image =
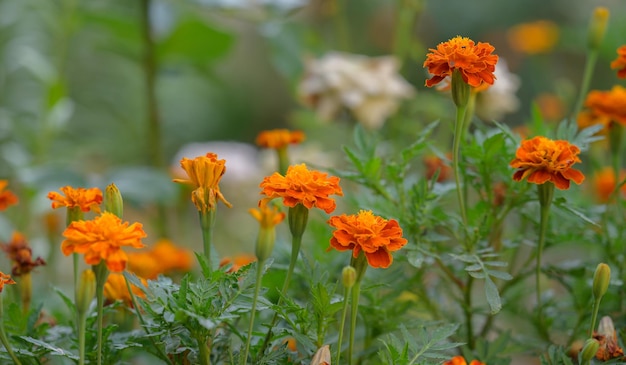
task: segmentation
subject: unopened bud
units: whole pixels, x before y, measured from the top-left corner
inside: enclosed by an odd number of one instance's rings
[[[104,201],[105,206],[105,210],[115,215],[120,218],[124,217],[123,216],[123,201],[122,196],[119,190],[114,183],[112,183],[106,187]]]
[[[596,299],[601,298],[607,291],[609,285],[611,273],[608,265],[604,263],[599,263],[594,274],[592,290],[593,294]]]
[[[592,338],[588,339],[587,339],[585,343],[581,352],[581,360],[583,363],[588,362],[595,357],[600,345],[598,341]]]
[[[355,268],[349,265],[343,268],[342,273],[342,283],[345,288],[349,288],[353,287],[356,282],[356,278],[357,274]]]
[[[594,11],[592,18],[590,22],[588,37],[588,45],[590,49],[595,50],[599,49],[603,41],[607,27],[608,23],[608,19],[610,14],[608,9],[604,7],[597,7]]]
[[[78,289],[76,293],[76,308],[78,312],[82,314],[86,313],[89,308],[90,304],[93,299],[95,295],[96,289],[95,275],[91,268],[83,271],[79,281],[79,285]]]
[[[256,257],[259,263],[261,263],[271,256],[274,247],[275,241],[275,227],[267,228],[262,227],[259,231],[257,238],[256,246],[255,251]]]

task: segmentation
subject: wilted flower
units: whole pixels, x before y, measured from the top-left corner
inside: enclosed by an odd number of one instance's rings
[[[482,87],[487,86],[485,90],[478,93],[476,101],[476,114],[482,119],[490,121],[493,120],[501,120],[505,114],[513,113],[518,110],[520,102],[516,95],[521,83],[518,75],[511,73],[505,60],[500,58],[498,62],[498,67],[495,69],[494,74],[496,79],[492,85],[484,83]]]
[[[402,230],[396,220],[387,220],[375,215],[370,211],[361,210],[358,214],[352,215],[348,215],[334,216],[329,219],[328,224],[335,228],[330,243],[331,247],[340,251],[353,250],[353,258],[357,257],[362,250],[370,266],[377,268],[386,268],[390,266],[393,260],[391,252],[396,251],[403,247],[408,241],[402,237]]]
[[[52,208],[54,209],[62,207],[73,208],[77,207],[83,212],[87,212],[92,211],[96,213],[100,213],[100,205],[103,200],[103,196],[102,191],[98,188],[74,188],[70,186],[65,186],[60,189],[63,195],[57,192],[49,192],[48,197],[52,202]]]
[[[298,92],[304,103],[314,108],[322,119],[330,120],[343,108],[348,109],[358,121],[368,128],[375,129],[381,128],[386,119],[395,112],[401,99],[412,97],[413,88],[398,74],[399,64],[395,58],[391,56],[372,58],[364,56],[335,52],[330,53],[319,59],[310,59],[305,62],[305,74],[299,85]]]
[[[10,206],[18,203],[19,199],[14,193],[9,190],[5,190],[8,184],[8,180],[0,180],[0,211],[6,210]]]
[[[445,42],[440,43],[436,49],[429,49],[429,53],[423,65],[433,77],[425,81],[426,86],[431,87],[451,76],[455,70],[459,71],[464,82],[473,87],[477,87],[484,83],[493,84],[495,80],[495,66],[498,61],[498,56],[491,53],[496,49],[488,43],[480,42],[477,44],[469,38],[457,36]]]
[[[443,365],[468,365],[464,357],[462,356],[456,356],[449,360],[443,363]],[[486,364],[477,360],[472,360],[469,365],[486,365]]]
[[[35,267],[47,264],[41,257],[37,257],[33,262],[32,250],[25,238],[20,232],[14,232],[10,242],[0,244],[0,246],[7,255],[8,259],[13,262],[12,275],[17,277],[31,272]]]
[[[61,248],[63,253],[67,256],[71,253],[76,253],[85,254],[85,262],[90,265],[98,265],[101,260],[105,260],[107,268],[113,272],[120,272],[125,269],[128,258],[122,247],[127,246],[135,248],[142,248],[141,239],[146,237],[146,233],[144,232],[140,223],[134,223],[130,225],[111,213],[106,212],[92,220],[72,222],[62,234],[66,238],[62,243]]]
[[[549,52],[554,48],[559,38],[559,27],[554,23],[547,20],[539,20],[532,22],[519,24],[511,27],[507,33],[508,40],[512,49],[527,54],[536,54]]]
[[[620,78],[626,78],[626,45],[623,45],[617,49],[617,53],[618,55],[616,59],[612,61],[610,65],[612,69],[617,69],[617,76]]]
[[[583,174],[578,170],[571,168],[572,165],[581,161],[578,156],[580,152],[579,148],[564,140],[553,140],[539,136],[528,140],[524,140],[516,152],[516,158],[510,162],[510,166],[517,169],[513,176],[514,181],[520,181],[528,177],[528,182],[539,184],[543,184],[549,181],[553,183],[559,189],[568,189],[570,185],[570,181],[580,184],[585,178]]]
[[[305,164],[290,166],[284,176],[277,173],[264,178],[260,185],[262,189],[261,194],[266,195],[269,199],[278,198],[282,198],[285,206],[294,207],[298,204],[302,204],[309,209],[316,207],[330,213],[335,210],[336,202],[329,195],[343,195],[343,191],[339,185],[339,178],[334,176],[328,177],[326,173],[308,169]]]
[[[596,358],[602,361],[606,361],[617,358],[623,357],[624,355],[623,349],[619,346],[616,331],[611,317],[605,316],[600,321],[597,332],[594,332],[593,338],[599,342],[599,347],[596,353]]]
[[[5,284],[16,284],[16,282],[12,279],[10,275],[5,274],[1,272],[0,273],[0,293],[2,292]]]
[[[305,134],[301,131],[291,131],[287,129],[275,129],[273,130],[269,130],[263,131],[259,133],[256,139],[256,144],[261,147],[265,148],[269,148],[276,149],[284,148],[291,144],[297,144],[301,142],[305,139]]]
[[[217,155],[213,153],[208,153],[204,156],[200,156],[192,159],[183,158],[180,162],[181,166],[187,173],[189,179],[173,179],[174,182],[193,185],[195,189],[192,193],[192,200],[199,212],[206,212],[216,208],[218,200],[222,201],[226,206],[231,207],[231,205],[220,192],[219,181],[226,171],[225,160],[218,160]]]

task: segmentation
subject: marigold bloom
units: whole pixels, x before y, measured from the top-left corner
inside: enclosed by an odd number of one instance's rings
[[[617,183],[615,178],[615,174],[613,169],[609,167],[605,167],[600,170],[594,174],[593,179],[593,188],[597,201],[601,203],[605,203],[609,201],[610,195],[614,192]],[[626,177],[626,171],[622,170],[620,174],[619,182],[623,181]],[[620,190],[622,195],[626,197],[626,184],[621,186]]]
[[[85,254],[85,262],[90,265],[98,265],[104,259],[109,270],[113,272],[120,272],[124,270],[128,259],[127,255],[122,249],[123,246],[129,246],[135,248],[142,248],[141,239],[146,237],[146,234],[142,228],[142,224],[138,223],[129,224],[128,222],[123,222],[120,218],[109,212],[104,212],[93,220],[72,222],[62,234],[66,238],[62,243],[61,248],[63,253],[67,256],[71,253],[76,253]]]
[[[391,252],[396,251],[403,247],[408,241],[402,237],[402,230],[396,220],[387,220],[375,215],[370,211],[361,210],[357,215],[345,215],[331,217],[327,224],[335,228],[330,243],[331,247],[340,251],[353,250],[353,257],[357,258],[362,250],[365,254],[369,265],[375,268],[386,268],[390,266],[393,260]]]
[[[274,206],[270,207],[267,200],[261,200],[259,203],[259,209],[255,209],[253,208],[249,209],[249,213],[260,223],[261,228],[269,229],[274,227],[283,221],[285,217],[285,213],[278,210],[278,207]]]
[[[14,232],[10,242],[0,244],[1,249],[7,254],[8,259],[12,261],[13,265],[12,270],[12,276],[20,276],[31,272],[35,267],[47,264],[40,256],[33,262],[32,254],[32,250],[25,238],[20,232]]]
[[[559,28],[555,23],[545,20],[537,20],[539,21],[519,24],[511,27],[507,33],[507,37],[511,48],[519,52],[530,54],[546,53],[553,49],[557,42],[559,37]]]
[[[256,139],[256,144],[261,147],[266,148],[279,149],[287,147],[290,144],[297,144],[305,140],[305,134],[301,131],[290,131],[287,129],[275,129],[260,132]]]
[[[423,65],[433,76],[426,81],[425,85],[431,87],[437,84],[443,80],[448,76],[452,76],[453,70],[458,70],[461,74],[463,81],[473,87],[477,87],[484,83],[493,84],[495,79],[495,66],[498,61],[498,56],[492,54],[495,48],[488,43],[479,42],[478,44],[468,38],[458,36],[445,42],[440,43],[436,49],[429,49],[429,53]]]
[[[334,199],[328,197],[332,194],[342,196],[343,192],[339,184],[339,178],[332,176],[327,178],[327,174],[312,170],[308,170],[305,164],[290,166],[284,176],[278,173],[272,175],[264,178],[260,185],[262,189],[261,194],[267,195],[269,199],[278,198],[283,198],[284,206],[293,207],[300,203],[309,209],[316,207],[330,213],[335,210],[336,206]]]
[[[1,272],[0,273],[0,293],[2,292],[5,284],[16,284],[16,282],[12,279],[10,275],[5,274]]]
[[[225,160],[218,160],[216,154],[212,153],[207,153],[206,155],[197,157],[192,160],[184,158],[180,162],[181,166],[189,176],[189,180],[183,179],[173,179],[174,182],[194,185],[196,189],[192,193],[192,201],[200,212],[206,212],[216,208],[218,200],[222,201],[226,206],[231,207],[231,205],[222,194],[218,185],[221,178],[226,171]]]
[[[192,269],[194,257],[192,251],[187,249],[175,246],[170,240],[165,239],[161,239],[154,244],[149,250],[137,252],[128,253],[128,271],[133,273],[142,278],[149,279],[157,278],[159,274],[165,274],[176,271],[186,272]]]
[[[524,140],[516,152],[516,157],[511,161],[510,166],[517,169],[513,176],[514,181],[520,181],[528,177],[528,182],[538,184],[542,184],[550,181],[558,188],[564,190],[569,188],[570,184],[570,180],[578,184],[582,183],[585,177],[581,171],[571,168],[572,165],[581,161],[578,156],[580,152],[579,148],[564,140],[553,140],[540,136],[528,140]]]
[[[219,267],[224,267],[228,265],[233,265],[226,271],[230,273],[238,271],[242,267],[249,265],[257,260],[256,256],[248,254],[242,254],[232,257],[227,256],[222,259],[219,264]]]
[[[84,212],[92,211],[96,213],[100,213],[100,205],[103,200],[103,196],[102,191],[98,188],[74,188],[70,186],[65,186],[60,189],[63,195],[56,192],[49,192],[48,197],[52,202],[52,208],[55,209],[61,207],[73,208],[76,207],[80,208]]]
[[[437,182],[442,182],[447,180],[453,175],[453,171],[448,161],[444,160],[439,157],[435,155],[423,157],[423,161],[426,169],[425,176],[428,180],[432,179],[436,172],[439,171],[439,174],[437,178]]]
[[[464,357],[462,356],[455,356],[450,360],[443,363],[443,365],[467,365],[467,363]],[[477,360],[472,360],[469,365],[486,365],[486,364]]]
[[[8,180],[0,180],[0,211],[6,210],[9,206],[17,204],[19,200],[15,194],[9,190],[5,190],[8,184]]]
[[[132,300],[123,274],[119,273],[110,273],[104,286],[104,297],[110,302],[114,302],[121,299],[128,307],[133,307]],[[132,284],[131,285],[131,289],[134,296],[145,298],[145,293],[141,289]],[[140,278],[142,283],[147,286],[146,279]]]
[[[616,59],[612,61],[610,65],[612,69],[617,69],[617,76],[620,78],[626,78],[626,45],[623,45],[617,49],[617,53],[618,55]]]
[[[610,91],[605,91],[593,90],[589,92],[585,101],[584,105],[592,111],[596,116],[610,119],[610,120],[626,126],[626,88],[616,84]]]

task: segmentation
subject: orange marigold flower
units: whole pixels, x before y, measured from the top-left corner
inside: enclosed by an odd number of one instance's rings
[[[98,188],[74,188],[70,186],[65,186],[60,189],[63,195],[57,192],[49,192],[48,197],[52,202],[52,208],[55,209],[61,207],[73,208],[78,207],[84,212],[92,211],[96,213],[100,213],[100,205],[103,200],[103,196],[102,191]]]
[[[612,61],[610,65],[612,69],[618,69],[617,74],[618,78],[626,78],[626,45],[620,46],[617,50],[618,57],[614,60]]]
[[[261,200],[259,203],[259,209],[255,209],[253,208],[249,209],[249,213],[260,223],[261,228],[270,229],[274,227],[283,221],[285,217],[285,213],[279,211],[278,207],[274,206],[270,207],[267,200]]]
[[[246,266],[258,260],[256,258],[254,255],[246,254],[241,254],[236,256],[232,257],[227,256],[222,259],[219,264],[219,267],[224,267],[228,265],[233,265],[226,271],[230,273],[238,271],[242,267]]]
[[[609,201],[610,195],[614,192],[617,183],[615,178],[615,174],[613,169],[609,167],[605,167],[600,170],[594,174],[593,181],[594,192],[597,199],[599,203],[605,203]],[[620,174],[620,178],[619,182],[622,182],[626,177],[626,171],[622,170]],[[621,186],[620,190],[623,195],[626,196],[626,184]]]
[[[9,190],[5,190],[8,184],[8,180],[0,180],[0,211],[6,210],[9,206],[17,204],[19,200],[15,194]]]
[[[25,238],[20,232],[14,232],[10,242],[0,244],[0,246],[7,256],[13,263],[12,272],[12,276],[20,276],[31,272],[35,267],[47,264],[44,260],[40,257],[33,261],[32,254],[32,250]]]
[[[494,73],[496,64],[498,60],[498,56],[492,54],[495,48],[488,43],[478,42],[478,44],[468,38],[458,36],[445,42],[440,43],[436,49],[429,49],[429,53],[423,65],[433,76],[426,81],[425,85],[431,87],[437,84],[443,80],[448,76],[452,76],[454,70],[460,71],[464,82],[474,87],[477,87],[484,83],[493,84],[495,79]]]
[[[327,174],[313,170],[309,170],[304,163],[299,165],[293,165],[288,168],[287,173],[283,176],[276,172],[272,175],[264,178],[260,185],[262,189],[261,194],[267,195],[269,199],[278,198],[283,198],[284,206],[293,207],[300,203],[309,209],[316,207],[330,213],[335,210],[336,206],[334,199],[328,197],[332,194],[342,196],[343,192],[339,184],[339,178],[332,176],[327,178]]]
[[[109,270],[113,272],[120,272],[124,270],[128,259],[127,255],[122,249],[123,246],[129,246],[135,248],[140,248],[144,247],[140,239],[147,237],[140,223],[129,224],[128,222],[123,222],[120,218],[109,212],[104,212],[93,220],[72,222],[62,234],[66,238],[62,243],[61,248],[63,253],[67,256],[71,253],[76,253],[85,254],[85,262],[90,265],[98,265],[104,259]]]
[[[589,108],[593,113],[599,117],[604,117],[626,126],[626,88],[616,84],[610,91],[604,91],[594,90],[590,91],[584,103],[585,107]]]
[[[436,172],[439,171],[439,174],[437,178],[437,182],[442,182],[448,180],[452,175],[453,171],[449,164],[449,162],[435,155],[423,157],[423,161],[426,168],[425,176],[428,180],[432,179]]]
[[[160,274],[165,274],[176,271],[183,272],[190,271],[193,265],[194,256],[192,251],[184,248],[178,247],[169,240],[165,239],[161,239],[154,244],[150,249],[145,251],[128,253],[128,270],[140,277],[148,279],[155,279]]]
[[[528,182],[538,184],[542,184],[550,181],[558,188],[564,190],[569,188],[570,184],[570,180],[578,184],[582,183],[585,177],[581,171],[571,168],[572,165],[581,161],[578,156],[580,152],[579,148],[564,140],[552,140],[542,136],[538,136],[528,140],[524,140],[516,152],[516,157],[511,161],[510,166],[517,169],[513,176],[514,181],[520,181],[527,178]]]
[[[5,284],[16,284],[16,282],[12,279],[10,275],[5,274],[1,272],[0,273],[0,293],[2,292]]]
[[[600,116],[596,115],[593,111],[589,110],[583,110],[578,114],[577,119],[577,124],[580,130],[598,124],[603,125],[603,127],[597,134],[603,135],[607,134],[611,125],[611,119],[605,116]]]
[[[387,220],[375,215],[370,211],[361,210],[357,215],[345,215],[331,217],[327,224],[335,228],[330,243],[331,247],[328,249],[334,248],[340,251],[353,250],[353,257],[357,258],[362,250],[365,254],[369,265],[375,268],[386,268],[390,266],[393,260],[391,252],[396,251],[403,247],[408,241],[402,237],[402,230],[397,221],[392,219]]]
[[[539,21],[519,24],[511,27],[507,33],[507,37],[512,49],[528,54],[533,54],[546,53],[553,49],[557,42],[559,37],[559,28],[555,23],[545,20],[537,20]]]
[[[450,360],[443,363],[443,365],[467,365],[467,363],[464,357],[462,356],[455,356]],[[472,360],[469,365],[486,365],[486,364],[477,360]]]
[[[301,142],[305,139],[305,134],[301,131],[290,131],[287,129],[274,129],[260,132],[256,139],[256,144],[261,147],[265,148],[269,148],[278,149],[287,147],[290,144],[297,144]]]
[[[174,182],[194,185],[196,189],[192,193],[192,200],[199,211],[206,212],[216,208],[218,199],[229,207],[233,206],[225,199],[219,188],[219,183],[226,170],[225,164],[225,160],[218,160],[216,153],[207,153],[206,155],[197,157],[192,160],[184,158],[180,161],[181,166],[189,176],[189,180],[183,179],[173,179]]]
[[[104,296],[108,302],[114,302],[121,299],[128,307],[132,308],[133,306],[131,297],[123,274],[119,273],[110,273],[104,286]],[[131,289],[134,296],[145,298],[145,293],[139,288],[132,284],[131,285]],[[147,287],[147,280],[140,278],[141,282]]]

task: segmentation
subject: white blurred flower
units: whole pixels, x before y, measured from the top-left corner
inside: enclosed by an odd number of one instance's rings
[[[513,113],[518,110],[520,102],[516,95],[517,91],[520,87],[521,82],[519,76],[511,73],[505,60],[500,57],[494,73],[496,77],[494,84],[484,91],[480,92],[477,96],[475,111],[477,116],[484,120],[490,121],[493,120],[501,120],[505,114]]]
[[[226,8],[251,8],[259,6],[270,6],[285,10],[301,7],[307,4],[308,0],[196,0],[200,3],[205,5]]]
[[[298,94],[306,104],[315,108],[320,117],[325,120],[330,120],[345,107],[353,114],[356,119],[366,127],[372,129],[380,128],[388,117],[395,112],[401,99],[406,99],[413,95],[413,87],[398,74],[399,64],[393,56],[388,56],[371,58],[366,56],[343,53],[332,52],[319,59],[309,59],[305,61],[305,74],[299,85]]]

